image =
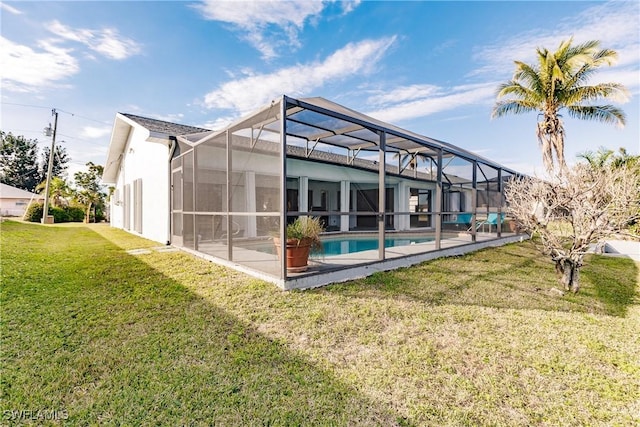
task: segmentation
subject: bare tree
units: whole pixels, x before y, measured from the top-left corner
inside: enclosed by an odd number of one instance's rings
[[[640,218],[640,175],[635,167],[595,167],[589,164],[579,164],[567,170],[562,176],[555,176],[547,181],[529,177],[512,179],[506,189],[505,194],[510,212],[515,218],[520,228],[535,236],[534,240],[542,252],[554,261],[559,280],[565,290],[576,293],[580,290],[579,270],[582,266],[584,257],[593,243],[601,243],[608,237],[624,233],[628,224]]]

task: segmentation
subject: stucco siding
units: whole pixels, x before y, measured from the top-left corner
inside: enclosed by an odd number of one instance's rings
[[[169,152],[168,143],[152,142],[147,140],[149,133],[144,128],[133,127],[128,140],[118,174],[115,196],[112,200],[111,225],[118,228],[122,228],[144,237],[162,243],[169,242],[169,179],[168,175],[169,165]]]

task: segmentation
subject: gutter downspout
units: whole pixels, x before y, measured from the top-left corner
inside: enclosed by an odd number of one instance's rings
[[[177,146],[177,140],[175,136],[169,136],[169,142],[168,171],[168,196],[167,200],[168,206],[168,221],[167,238],[166,245],[171,245],[172,214],[171,206],[172,204],[172,182],[171,184],[172,173],[171,162]]]

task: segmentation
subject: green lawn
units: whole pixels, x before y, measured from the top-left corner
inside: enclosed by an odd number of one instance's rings
[[[31,411],[32,424],[42,424],[44,415],[57,411],[69,418],[59,423],[78,425],[419,425],[640,425],[640,303],[638,297],[638,264],[623,258],[590,257],[583,271],[581,294],[561,297],[548,290],[557,286],[552,264],[537,254],[528,242],[441,260],[312,291],[283,292],[269,284],[180,252],[158,252],[130,256],[125,250],[158,245],[104,225],[71,225],[49,226],[4,221],[1,225],[1,424],[12,423],[12,411]]]

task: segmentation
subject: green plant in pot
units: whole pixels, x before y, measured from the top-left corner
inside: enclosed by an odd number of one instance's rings
[[[287,241],[285,255],[286,253],[287,269],[290,272],[302,272],[307,270],[309,254],[311,250],[322,250],[322,243],[319,236],[324,232],[324,227],[319,217],[300,216],[293,222],[287,225],[286,230]],[[274,243],[279,257],[282,257],[282,245],[279,237],[274,237]]]

